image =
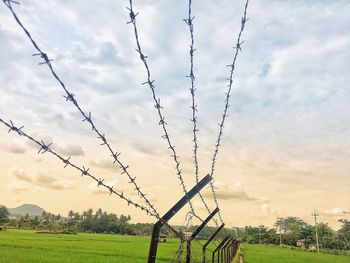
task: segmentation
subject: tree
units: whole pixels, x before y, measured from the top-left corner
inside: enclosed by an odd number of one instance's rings
[[[297,240],[302,239],[307,239],[309,234],[309,229],[311,229],[311,226],[301,219],[296,217],[289,217],[285,218],[279,218],[275,224],[275,226],[279,228],[282,231],[283,235],[283,243],[286,244],[295,246],[297,242]]]
[[[2,224],[8,222],[9,218],[9,214],[10,215],[7,208],[5,206],[1,206],[0,209],[0,224]]]
[[[30,220],[30,224],[32,228],[33,226],[34,230],[39,224],[40,223],[39,218],[40,217],[36,216],[34,218]]]

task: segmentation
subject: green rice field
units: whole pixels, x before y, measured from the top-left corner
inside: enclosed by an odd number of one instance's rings
[[[350,263],[350,256],[339,255],[335,255],[322,253],[318,254],[314,252],[303,251],[297,250],[293,250],[289,248],[281,248],[276,246],[264,245],[251,245],[243,244],[242,248],[244,255],[245,263]]]
[[[34,231],[24,230],[7,230],[5,231],[0,231],[0,263],[29,263],[52,262],[68,263],[83,262],[92,262],[96,263],[101,262],[110,262],[131,263],[146,262],[147,259],[150,237],[123,236],[102,234],[90,234],[80,233],[76,235],[56,234],[38,234]],[[350,257],[325,254],[319,254],[270,246],[260,245],[254,245],[242,244],[245,259],[244,263],[334,263],[350,263]],[[157,256],[157,262],[172,262],[175,253],[179,247],[179,242],[175,239],[168,239],[167,243],[160,243]],[[199,246],[196,242],[194,245],[194,253],[198,258],[198,263],[201,256]]]

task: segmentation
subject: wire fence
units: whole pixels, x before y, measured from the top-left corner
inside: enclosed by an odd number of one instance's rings
[[[3,0],[3,2],[10,11],[19,26],[28,38],[36,51],[32,56],[42,58],[38,65],[47,65],[51,74],[63,90],[65,100],[73,105],[83,117],[82,121],[88,123],[91,128],[93,133],[97,136],[101,146],[105,147],[112,158],[112,163],[119,166],[123,174],[128,177],[128,182],[133,185],[133,190],[137,193],[138,197],[144,201],[145,205],[140,204],[132,200],[121,191],[114,189],[112,185],[105,184],[105,179],[96,176],[85,166],[80,167],[71,160],[71,157],[64,157],[51,148],[52,143],[46,143],[42,140],[35,138],[26,132],[23,126],[15,126],[11,120],[8,122],[0,118],[0,122],[9,129],[8,132],[13,132],[20,136],[24,137],[34,143],[39,147],[38,154],[48,153],[59,159],[63,163],[64,168],[70,167],[78,171],[82,177],[88,177],[94,181],[98,187],[105,188],[110,195],[116,196],[132,206],[148,215],[157,219],[170,229],[176,236],[180,238],[180,246],[174,257],[174,261],[179,262],[183,260],[184,254],[184,243],[190,241],[184,235],[181,228],[179,232],[160,216],[156,208],[146,196],[144,192],[136,181],[136,177],[129,172],[129,166],[123,163],[120,158],[121,153],[113,149],[107,137],[96,125],[92,118],[92,113],[84,110],[78,102],[77,98],[67,87],[61,78],[56,72],[52,63],[53,59],[50,58],[47,53],[42,50],[19,18],[12,5],[14,4],[19,5],[19,2],[12,0]],[[185,196],[187,198],[188,193],[180,163],[180,158],[172,141],[165,118],[160,100],[146,55],[144,54],[140,40],[136,19],[139,13],[135,12],[133,8],[133,0],[128,0],[129,4],[128,8],[130,20],[126,23],[132,25],[137,48],[136,50],[145,69],[147,80],[141,84],[148,86],[151,92],[151,96],[159,119],[159,124],[163,132],[162,138],[165,140],[175,165],[176,175],[180,181],[181,189]],[[188,0],[188,17],[183,20],[188,27],[190,39],[189,57],[190,63],[190,72],[186,77],[190,78],[191,110],[191,115],[192,129],[194,176],[198,186],[199,180],[200,169],[198,154],[199,145],[198,138],[198,106],[196,103],[196,92],[194,67],[195,63],[194,55],[196,50],[195,46],[194,27],[194,17],[192,14],[192,0]],[[226,66],[230,68],[229,77],[222,118],[219,124],[219,131],[217,137],[213,155],[211,160],[210,175],[213,178],[215,171],[218,154],[223,135],[225,121],[228,116],[229,103],[233,86],[233,80],[235,67],[239,52],[243,50],[241,47],[244,42],[241,39],[245,25],[248,20],[247,16],[247,12],[249,0],[246,0],[241,25],[236,44],[232,63]],[[189,217],[186,219],[188,228],[193,216],[200,221],[204,226],[216,213],[204,220],[197,214],[190,199],[186,200],[190,208]],[[220,212],[218,199],[212,179],[209,185],[220,221],[224,226],[222,217]],[[196,261],[204,247],[201,241],[194,239],[195,245],[191,248],[199,248],[193,250],[194,263]],[[211,214],[210,209],[202,194],[198,191],[200,199],[208,213]],[[213,218],[217,228],[219,223]],[[209,252],[215,253],[215,250],[208,249]],[[213,243],[217,246],[215,239],[213,239]],[[213,232],[208,228],[213,236]]]
[[[18,135],[26,138],[40,147],[38,153],[39,154],[50,153],[64,163],[64,168],[69,167],[73,168],[81,173],[81,177],[85,176],[90,178],[96,182],[98,187],[103,187],[108,191],[110,195],[115,195],[126,202],[129,207],[131,205],[144,212],[148,215],[156,218],[159,220],[163,220],[160,216],[152,211],[148,208],[135,202],[125,195],[122,191],[118,191],[113,188],[113,186],[108,185],[105,183],[105,179],[93,175],[89,168],[85,167],[86,166],[81,167],[71,161],[71,157],[65,158],[51,148],[52,143],[46,143],[42,140],[37,139],[33,137],[24,131],[24,126],[17,127],[11,120],[7,122],[0,118],[0,122],[8,128],[8,132],[14,132]],[[166,222],[162,221],[177,237],[183,238],[183,234],[182,234],[176,230]]]
[[[190,73],[186,77],[190,79],[190,91],[192,103],[190,107],[192,110],[192,115],[190,121],[192,122],[193,126],[192,132],[193,136],[193,161],[195,169],[195,175],[196,183],[200,182],[199,181],[199,169],[198,150],[199,146],[198,145],[198,139],[197,132],[199,131],[197,126],[198,122],[197,116],[198,106],[196,103],[195,93],[196,93],[195,83],[194,66],[194,54],[196,50],[195,48],[194,31],[194,23],[193,25],[194,16],[192,16],[192,0],[188,0],[188,17],[183,20],[187,25],[189,29],[190,39],[190,48],[189,52],[190,58]],[[209,215],[211,212],[201,192],[198,193],[202,203],[205,207]],[[216,226],[218,226],[218,222],[214,219]]]
[[[56,72],[51,62],[54,61],[49,58],[47,54],[39,48],[39,46],[25,26],[23,24],[14,10],[11,4],[12,3],[20,4],[18,2],[10,0],[3,0],[5,4],[11,12],[18,25],[21,27],[38,53],[32,55],[34,56],[38,56],[43,59],[43,62],[40,62],[39,65],[47,65],[51,73],[56,80],[64,91],[65,93],[64,97],[66,101],[71,102],[83,117],[82,121],[90,124],[92,131],[96,134],[98,138],[101,142],[100,146],[105,146],[108,150],[113,160],[113,164],[118,164],[122,171],[121,174],[125,174],[128,178],[130,184],[132,184],[139,197],[145,201],[147,205],[151,209],[153,213],[159,216],[158,212],[154,205],[150,202],[145,193],[141,191],[141,187],[137,184],[135,176],[132,176],[128,169],[129,169],[129,165],[125,165],[120,158],[121,153],[117,151],[113,150],[111,145],[105,134],[101,132],[93,121],[91,112],[86,113],[80,106],[76,97],[73,93],[71,93]]]
[[[180,182],[181,187],[184,194],[187,195],[188,192],[183,178],[183,172],[181,168],[179,157],[174,144],[172,142],[169,132],[167,128],[167,122],[165,121],[165,117],[162,110],[164,106],[161,106],[160,99],[157,95],[155,81],[152,77],[150,67],[148,64],[147,59],[148,57],[144,54],[139,38],[139,34],[137,25],[136,18],[139,13],[134,11],[133,6],[133,1],[129,0],[129,6],[126,8],[129,12],[130,21],[126,23],[133,25],[134,34],[137,48],[136,50],[145,68],[147,76],[147,80],[141,84],[148,85],[151,91],[153,101],[155,102],[154,106],[157,112],[159,119],[159,124],[165,134],[161,136],[166,142],[171,153],[171,156],[175,164],[176,174]],[[201,222],[203,221],[197,214],[194,209],[192,202],[188,199],[188,203],[193,216],[200,220]]]
[[[219,149],[223,134],[225,121],[228,116],[229,103],[231,95],[233,84],[233,76],[235,68],[238,55],[241,50],[242,52],[242,45],[245,41],[241,41],[242,34],[245,27],[245,25],[248,20],[247,16],[247,12],[249,1],[250,0],[246,0],[245,4],[243,17],[241,19],[241,25],[237,40],[237,41],[234,47],[235,51],[232,63],[226,66],[230,68],[230,72],[228,80],[229,83],[227,87],[228,87],[226,94],[224,110],[223,110],[221,122],[219,124],[219,130],[216,142],[214,149],[214,153],[212,157],[211,169],[210,174],[213,178],[215,172],[217,157]],[[216,206],[219,207],[218,200],[215,190],[214,185],[212,180],[210,183],[210,187]],[[224,222],[222,218],[220,210],[218,214],[222,223]]]

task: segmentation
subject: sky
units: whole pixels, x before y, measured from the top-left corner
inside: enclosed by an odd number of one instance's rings
[[[338,219],[343,218],[342,211],[350,211],[350,113],[348,109],[350,100],[350,49],[350,1],[257,0],[250,2],[246,27],[242,37],[244,41],[236,66],[229,110],[214,176],[216,191],[222,215],[227,226],[263,225],[272,226],[277,217],[297,216],[312,224],[312,213],[315,209],[320,213],[319,220],[339,229]],[[130,166],[130,171],[144,191],[162,215],[183,195],[167,145],[161,138],[162,132],[149,88],[141,83],[145,81],[147,75],[135,50],[135,41],[126,6],[128,1],[112,1],[22,0],[20,6],[14,6],[18,15],[39,45],[53,60],[53,66],[86,113],[91,112],[94,122],[110,141],[113,149],[122,153],[121,160]],[[0,119],[10,120],[38,139],[53,143],[53,149],[82,166],[89,167],[94,174],[138,202],[142,203],[119,168],[113,164],[108,153],[74,107],[63,98],[64,93],[45,65],[39,66],[40,58],[31,55],[36,52],[5,6],[0,4]],[[138,1],[134,2],[139,30],[140,41],[146,54],[168,126],[169,133],[179,155],[186,185],[189,190],[195,183],[192,149],[192,138],[190,82],[187,77],[190,68],[189,51],[190,39],[188,29],[183,20],[187,15],[187,1]],[[0,203],[12,208],[27,202],[36,204],[51,212],[65,214],[71,209],[79,211],[101,208],[111,213],[130,214],[133,222],[154,222],[155,220],[99,188],[88,178],[81,178],[80,174],[71,168],[64,169],[62,163],[48,154],[37,154],[38,148],[25,139],[7,131],[6,127],[0,127]],[[224,103],[229,71],[226,65],[231,63],[245,2],[224,0],[214,1],[193,1],[195,48],[194,66],[198,117],[199,169],[201,178],[210,172],[210,165]],[[208,215],[199,198],[192,199],[197,212],[203,219]],[[211,210],[215,208],[210,190],[206,188],[202,193]],[[188,206],[170,222],[174,224],[182,224],[188,210]]]

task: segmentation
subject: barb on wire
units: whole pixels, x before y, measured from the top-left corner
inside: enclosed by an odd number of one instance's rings
[[[14,125],[12,121],[9,123],[0,118],[0,122],[9,128],[10,128],[10,131],[15,131],[21,136],[25,137],[36,144],[40,147],[38,154],[49,153],[53,155],[63,162],[65,167],[69,166],[79,171],[82,176],[87,176],[96,181],[98,186],[102,186],[108,189],[112,193],[116,195],[120,198],[124,200],[145,212],[149,215],[155,216],[155,214],[145,207],[134,202],[127,198],[122,194],[112,189],[112,187],[105,184],[103,179],[95,177],[89,170],[89,168],[82,167],[82,168],[78,166],[72,162],[70,157],[67,159],[63,157],[51,148],[52,143],[48,144],[44,143],[43,140],[38,140],[33,137],[22,130],[25,127],[18,128]],[[21,129],[20,133],[17,132]]]
[[[81,114],[83,116],[83,120],[90,124],[92,129],[96,134],[98,138],[102,141],[101,145],[105,145],[110,153],[113,160],[113,164],[117,163],[122,170],[123,170],[122,174],[126,174],[129,180],[133,185],[135,190],[140,198],[144,200],[148,207],[155,213],[159,215],[155,207],[149,200],[143,192],[141,192],[140,188],[136,182],[136,178],[131,176],[131,174],[127,170],[128,166],[125,166],[119,158],[120,154],[113,150],[109,142],[106,137],[103,133],[99,131],[97,127],[93,121],[91,115],[90,111],[87,115],[80,106],[77,101],[74,94],[70,92],[55,71],[51,63],[53,60],[48,57],[47,53],[43,52],[33,38],[29,32],[24,26],[17,15],[13,8],[11,4],[14,3],[19,4],[18,2],[11,0],[3,0],[4,3],[8,8],[12,14],[15,20],[25,33],[38,53],[33,54],[33,56],[39,56],[44,60],[38,64],[41,65],[45,64],[49,67],[50,71],[53,76],[59,83],[65,93],[64,98],[68,101],[73,103],[73,104]],[[38,152],[45,152],[45,146]],[[20,133],[21,128],[17,128],[20,129],[16,132]],[[13,129],[13,126],[8,128]]]
[[[190,78],[191,85],[190,90],[192,103],[190,107],[192,110],[192,115],[190,120],[193,124],[192,135],[193,133],[193,161],[195,169],[195,176],[197,185],[199,181],[199,169],[198,150],[199,146],[198,145],[198,138],[197,134],[198,130],[198,120],[197,118],[198,106],[196,103],[195,94],[196,90],[195,85],[194,64],[194,54],[196,50],[195,46],[194,35],[194,26],[193,22],[195,17],[192,14],[192,0],[188,0],[188,17],[183,20],[187,25],[189,29],[190,37],[190,48],[189,52],[190,56],[190,73],[186,77]],[[202,203],[205,207],[209,215],[211,212],[208,205],[205,201],[203,196],[200,191],[198,194]],[[217,227],[218,225],[217,220],[213,219]]]
[[[158,98],[156,92],[156,88],[154,84],[155,80],[152,79],[150,68],[147,61],[147,56],[143,53],[139,38],[138,29],[137,30],[136,16],[140,13],[136,13],[133,9],[133,1],[129,0],[129,6],[126,8],[129,12],[130,21],[126,22],[133,25],[134,33],[137,49],[136,50],[139,55],[141,60],[143,63],[146,70],[147,76],[147,80],[141,84],[148,85],[151,91],[153,100],[155,104],[154,106],[157,110],[159,118],[159,124],[162,128],[164,135],[161,137],[168,143],[168,148],[171,152],[171,156],[175,163],[175,167],[177,176],[180,181],[180,184],[184,193],[187,194],[187,190],[184,181],[183,177],[183,173],[180,167],[180,162],[179,157],[175,149],[175,145],[172,144],[169,134],[167,127],[166,129],[167,124],[164,116],[162,111],[162,107],[160,103],[160,98]],[[189,205],[192,212],[194,216],[202,222],[203,220],[195,213],[194,208],[192,202],[188,200]]]
[[[245,42],[240,40],[246,23],[248,20],[247,16],[247,12],[249,0],[246,0],[243,17],[241,19],[241,24],[240,31],[238,35],[237,41],[234,47],[235,51],[232,63],[226,66],[230,68],[230,72],[228,80],[229,83],[227,87],[228,89],[226,93],[225,104],[223,112],[221,122],[217,125],[219,125],[219,130],[214,149],[214,152],[212,157],[211,170],[210,175],[212,176],[214,175],[217,158],[222,139],[225,121],[228,116],[229,102],[231,94],[233,82],[233,76],[238,55],[239,52],[242,51],[242,44]],[[209,184],[214,200],[218,207],[218,199],[214,189],[213,180]],[[223,222],[222,217],[220,211],[218,213],[221,222]]]
[[[51,148],[52,143],[46,144],[41,140],[36,139],[22,130],[24,127],[22,126],[19,128],[14,125],[11,120],[9,123],[0,118],[0,122],[5,126],[10,129],[9,132],[14,131],[20,136],[26,137],[28,139],[33,142],[40,147],[39,153],[46,153],[46,152],[51,154],[60,160],[64,163],[64,168],[69,166],[80,172],[82,177],[85,176],[89,177],[97,183],[97,187],[101,186],[108,190],[109,194],[112,195],[112,194],[127,202],[128,205],[132,205],[136,208],[146,213],[147,215],[152,216],[160,220],[173,232],[179,237],[183,240],[183,235],[176,230],[170,225],[166,222],[156,213],[148,208],[133,201],[129,198],[125,196],[123,192],[119,192],[113,189],[113,186],[110,186],[104,183],[104,178],[98,178],[91,173],[88,168],[84,167],[80,167],[71,161],[70,162],[71,157],[67,158],[63,157]]]

